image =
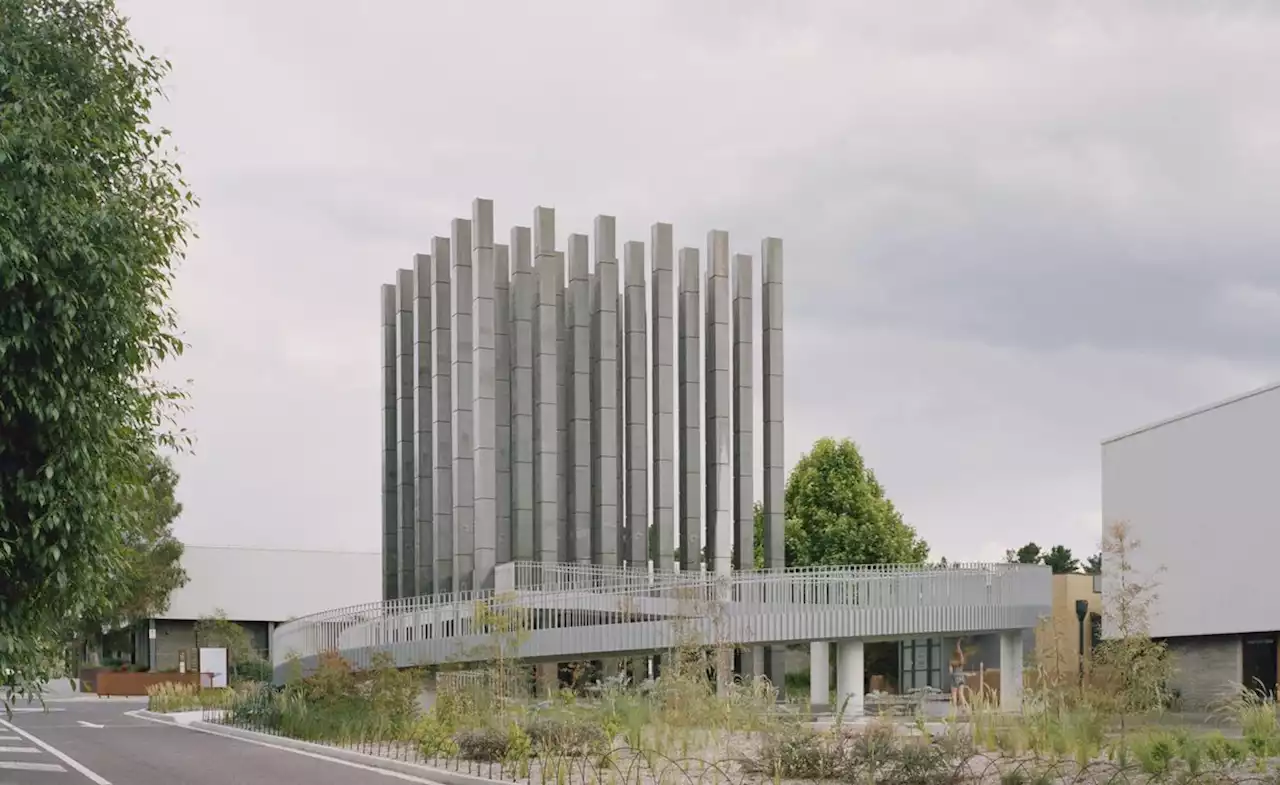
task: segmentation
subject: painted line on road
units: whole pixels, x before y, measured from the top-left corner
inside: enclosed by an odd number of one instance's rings
[[[34,747],[24,747],[4,746],[0,746],[0,754],[19,753],[38,753],[41,751]]]
[[[126,712],[126,715],[163,725],[225,738],[238,742],[251,744],[320,760],[423,785],[441,785],[437,781],[411,775],[397,771],[379,768],[305,750],[292,748],[259,740],[246,738],[209,729],[178,724],[132,712]]]
[[[19,762],[0,761],[0,770],[34,771],[51,772],[65,772],[66,770],[62,765],[55,764]]]
[[[16,742],[21,740],[19,736],[0,735],[0,742]]]
[[[99,775],[64,753],[22,729],[5,720],[0,719],[0,726],[20,736],[44,750],[97,785],[112,785],[109,781]]]

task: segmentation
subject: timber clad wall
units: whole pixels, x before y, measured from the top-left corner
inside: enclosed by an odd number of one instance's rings
[[[1241,645],[1239,636],[1227,636],[1169,639],[1168,646],[1175,670],[1171,686],[1180,693],[1183,707],[1188,710],[1205,710],[1231,686],[1241,682]]]

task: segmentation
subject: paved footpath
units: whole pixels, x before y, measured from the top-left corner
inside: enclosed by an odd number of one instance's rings
[[[0,709],[0,785],[174,785],[289,785],[296,782],[311,785],[390,785],[396,781],[433,784],[429,781],[404,774],[358,766],[323,756],[303,754],[266,743],[256,743],[147,720],[127,713],[145,707],[141,702],[116,699],[80,699],[48,701],[46,711],[37,707],[20,707],[8,720]]]

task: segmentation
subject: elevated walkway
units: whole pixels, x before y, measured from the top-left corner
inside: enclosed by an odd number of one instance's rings
[[[687,643],[759,644],[843,640],[878,640],[932,635],[979,634],[1033,628],[1051,609],[1051,582],[1049,569],[1031,565],[977,564],[947,566],[890,565],[739,571],[720,576],[703,573],[655,573],[587,565],[514,562],[498,566],[495,589],[418,597],[333,610],[284,623],[273,632],[273,663],[279,679],[294,658],[308,671],[323,652],[338,652],[356,668],[367,667],[376,654],[388,653],[400,667],[489,660],[500,647],[505,656],[549,660],[567,660],[666,650]]]

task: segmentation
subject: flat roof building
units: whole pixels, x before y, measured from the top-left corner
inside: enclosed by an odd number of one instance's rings
[[[1278,383],[1111,438],[1102,444],[1102,506],[1104,525],[1124,520],[1140,544],[1131,558],[1135,572],[1159,581],[1150,613],[1150,635],[1167,640],[1178,668],[1173,686],[1188,708],[1203,707],[1235,683],[1276,691],[1280,608],[1269,591],[1280,551],[1280,523],[1277,519],[1277,500],[1280,496],[1280,387]],[[1104,602],[1116,580],[1104,557]]]
[[[159,671],[177,671],[184,663],[194,663],[197,646],[194,629],[198,619],[220,613],[247,629],[256,647],[269,662],[271,632],[278,623],[330,609],[380,600],[381,555],[376,552],[354,552],[202,546],[187,545],[181,560],[189,581],[172,594],[166,612],[141,622],[115,639],[115,653],[141,667]]]

